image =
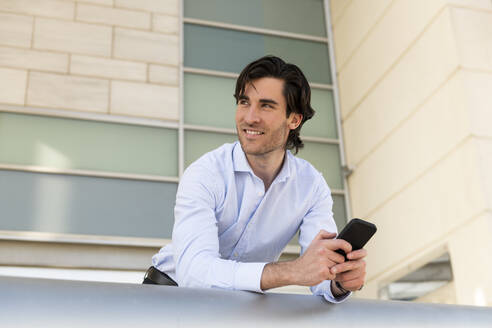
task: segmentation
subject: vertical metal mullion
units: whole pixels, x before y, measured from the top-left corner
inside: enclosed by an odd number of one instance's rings
[[[328,42],[328,47],[331,70],[332,83],[333,89],[333,96],[335,108],[335,113],[339,142],[339,151],[342,168],[347,167],[344,150],[343,134],[341,124],[341,118],[339,101],[338,84],[336,73],[336,69],[335,56],[333,44],[333,35],[332,31],[330,7],[329,0],[324,0],[325,18]],[[346,209],[347,219],[348,220],[352,217],[350,200],[349,199],[349,189],[347,181],[347,176],[343,173],[343,181],[344,197]]]
[[[179,11],[180,12],[179,19],[179,24],[180,28],[179,33],[180,46],[179,53],[180,58],[179,67],[179,110],[178,133],[178,176],[180,179],[184,171],[184,68],[184,27],[183,23],[184,19],[184,4],[183,4],[185,0],[178,1],[180,6]]]

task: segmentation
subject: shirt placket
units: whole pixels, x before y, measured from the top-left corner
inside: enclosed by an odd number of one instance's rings
[[[252,230],[256,221],[256,217],[259,215],[258,210],[262,203],[265,197],[264,185],[262,180],[255,176],[253,177],[254,181],[254,193],[251,194],[251,197],[255,197],[255,201],[256,205],[254,209],[254,213],[249,219],[244,228],[243,233],[232,254],[232,260],[240,260],[241,256],[246,252],[250,243],[251,233]]]

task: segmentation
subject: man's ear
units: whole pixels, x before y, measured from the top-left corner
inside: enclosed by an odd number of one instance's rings
[[[294,112],[290,114],[290,121],[288,125],[291,130],[295,130],[301,123],[302,121],[303,115],[299,113],[294,113]]]

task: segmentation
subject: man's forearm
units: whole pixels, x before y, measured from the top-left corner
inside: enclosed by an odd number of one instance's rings
[[[299,284],[296,277],[295,261],[287,261],[285,262],[277,262],[269,263],[265,265],[261,279],[261,289],[264,291],[273,288],[281,287],[291,285],[295,285]],[[348,291],[343,291],[336,286],[335,281],[331,280],[331,289],[333,297],[338,297],[346,295]]]
[[[284,262],[278,262],[268,263],[264,268],[261,279],[261,289],[265,291],[266,290],[279,287],[296,284],[295,280],[295,276],[294,261],[286,261]]]

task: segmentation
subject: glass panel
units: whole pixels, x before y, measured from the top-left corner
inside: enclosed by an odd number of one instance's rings
[[[184,76],[184,104],[185,112],[184,117],[185,123],[190,124],[202,125],[226,128],[235,128],[235,115],[236,107],[235,100],[233,96],[235,87],[236,80],[231,78],[225,78],[186,73]]]
[[[343,189],[342,171],[341,168],[339,152],[337,145],[312,142],[304,142],[305,147],[299,151],[298,156],[308,161],[318,170],[322,173],[326,181],[331,189]]]
[[[250,0],[246,1],[242,0],[184,0],[184,16],[188,18],[194,18],[240,25],[250,26],[283,31],[326,37],[323,0]]]
[[[337,139],[337,131],[336,118],[334,108],[333,95],[332,91],[312,88],[311,91],[312,92],[311,103],[316,112],[313,118],[305,123],[301,131],[302,135]]]
[[[226,143],[231,143],[237,141],[237,136],[235,135],[215,133],[210,132],[192,131],[185,131],[185,165],[187,166],[209,151],[213,150]]]
[[[0,163],[41,166],[65,169],[75,169],[170,176],[177,176],[177,130],[80,120],[5,113],[0,113]]]
[[[346,215],[345,201],[344,196],[340,195],[332,195],[333,201],[334,201],[333,208],[333,213],[336,224],[339,232],[341,231],[348,221],[347,214]]]
[[[330,84],[331,80],[327,44],[315,42],[243,32],[190,24],[184,24],[184,65],[190,67],[239,73],[248,63],[267,54],[273,54],[299,66],[310,82]]]
[[[174,223],[173,208],[178,184],[129,180],[46,174],[0,170],[0,206],[2,213],[0,223],[0,230],[13,230],[79,234],[141,237],[156,238],[171,238],[172,228]]]

